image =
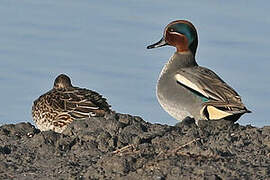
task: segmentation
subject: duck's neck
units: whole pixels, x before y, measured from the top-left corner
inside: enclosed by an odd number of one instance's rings
[[[196,63],[194,55],[189,51],[183,53],[175,52],[164,67],[162,71],[164,74],[167,71],[172,71],[170,72],[176,71],[180,68],[184,68],[198,66],[198,64]]]

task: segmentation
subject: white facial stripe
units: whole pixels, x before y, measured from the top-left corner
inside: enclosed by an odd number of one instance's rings
[[[171,32],[169,31],[170,34],[180,35],[183,36],[183,34],[176,32]]]

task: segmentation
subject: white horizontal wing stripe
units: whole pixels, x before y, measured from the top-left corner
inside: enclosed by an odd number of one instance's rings
[[[200,93],[206,97],[209,98],[209,95],[202,90],[195,84],[193,83],[189,80],[180,74],[176,74],[175,77],[178,82],[196,91]]]
[[[85,109],[89,109],[96,110],[100,108],[96,106],[84,106],[80,105],[77,107]]]

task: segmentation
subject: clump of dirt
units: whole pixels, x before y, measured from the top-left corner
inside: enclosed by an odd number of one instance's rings
[[[41,132],[29,123],[24,123],[4,125],[0,127],[0,179],[116,179],[129,179],[133,180],[140,179],[232,179],[265,179],[270,178],[270,126],[259,128],[234,124],[224,120],[216,121],[201,121],[197,127],[193,120],[186,120],[174,126],[147,123],[139,117],[116,113],[112,113],[102,117],[75,121],[61,134],[50,131]]]

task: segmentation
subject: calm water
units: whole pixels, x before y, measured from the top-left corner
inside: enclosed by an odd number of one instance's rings
[[[72,77],[72,81],[74,85],[95,90],[104,95],[116,111],[141,116],[147,121],[171,124],[177,123],[159,105],[155,96],[155,85],[161,68],[175,50],[171,46],[147,51],[146,46],[160,39],[165,25],[172,20],[185,19],[192,21],[197,28],[199,35],[199,47],[197,53],[197,62],[201,65],[211,68],[240,93],[245,104],[254,113],[245,115],[238,122],[242,124],[251,124],[257,126],[270,125],[267,114],[270,108],[270,83],[269,38],[270,26],[269,1],[252,2],[244,1],[226,1],[226,3],[218,3],[214,1],[205,1],[200,3],[193,1],[179,2],[178,0],[170,1],[153,0],[149,1],[142,0],[116,1],[111,2],[103,0],[97,1],[75,0],[0,0],[0,7],[0,108],[0,124],[21,122],[23,121],[32,122],[31,113],[32,101],[52,87],[55,77],[61,73],[65,73]]]

